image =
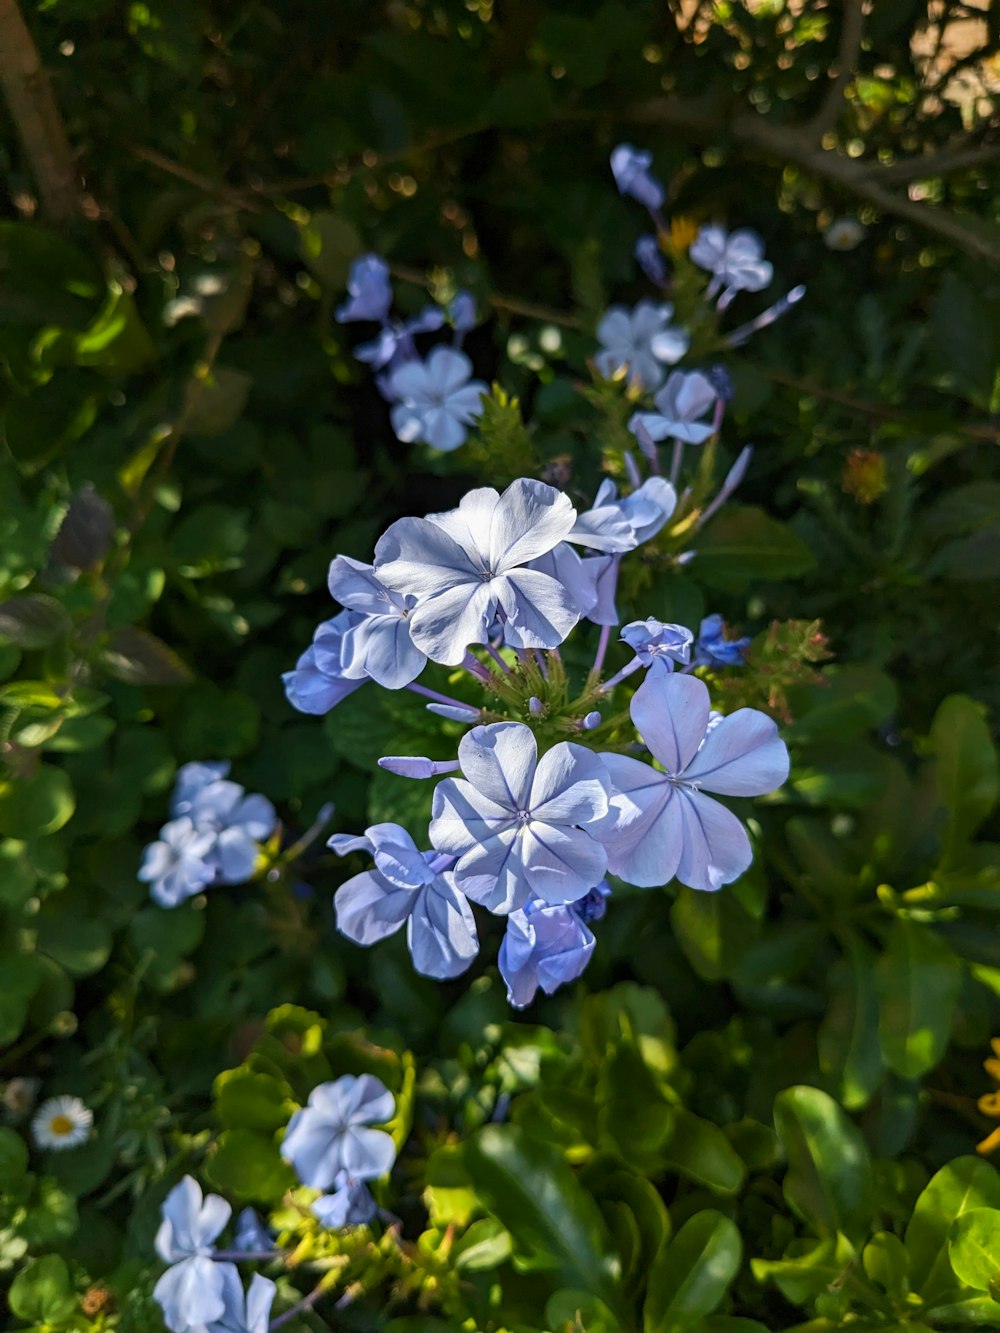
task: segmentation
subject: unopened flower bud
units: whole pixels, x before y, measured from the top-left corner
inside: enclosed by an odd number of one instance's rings
[[[536,696],[532,696],[529,700],[529,710],[532,716],[537,717],[541,716],[544,710],[544,705],[542,700]]]
[[[390,756],[381,758],[377,761],[379,767],[396,775],[414,779],[426,779],[444,773],[456,771],[459,767],[458,760],[443,762],[433,761],[428,758],[420,756]]]
[[[582,729],[587,730],[593,730],[599,727],[602,721],[602,716],[597,710],[589,712],[582,720],[581,725]]]
[[[481,715],[480,711],[471,706],[464,706],[429,703],[426,706],[427,711],[450,720],[469,723],[479,723]]]

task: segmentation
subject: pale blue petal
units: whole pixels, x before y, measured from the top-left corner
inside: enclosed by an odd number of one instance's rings
[[[464,776],[478,792],[510,815],[527,809],[537,758],[537,746],[531,729],[522,723],[503,722],[475,727],[463,736],[458,747],[458,756]]]
[[[553,487],[536,480],[521,478],[510,484],[501,496],[492,514],[488,548],[490,569],[496,575],[508,573],[551,550],[569,535],[576,519],[576,511],[567,496]]]
[[[206,1256],[196,1256],[184,1260],[167,1269],[155,1285],[153,1295],[162,1308],[164,1321],[173,1333],[187,1333],[191,1326],[206,1325],[219,1319],[225,1314],[223,1265]]]
[[[652,887],[666,884],[674,876],[680,858],[682,831],[675,786],[662,774],[648,765],[626,756],[606,754],[602,756],[613,786],[608,816],[592,830],[608,849],[608,870],[638,887]]]
[[[432,844],[437,851],[454,856],[462,856],[473,846],[512,826],[515,820],[509,808],[489,799],[468,782],[461,779],[446,778],[435,786],[432,803],[432,818],[428,833]],[[499,726],[519,724],[491,724]]]
[[[519,853],[523,867],[523,874],[533,894],[550,904],[568,903],[582,897],[603,877],[607,868],[607,853],[605,847],[581,829],[532,820],[520,837]]]
[[[550,824],[585,825],[607,814],[610,781],[602,760],[593,751],[572,742],[560,742],[548,750],[539,761],[530,792],[530,809],[532,817]]]
[[[579,621],[581,613],[570,592],[552,577],[537,570],[520,568],[492,581],[492,588],[507,617],[503,642],[515,648],[551,648],[559,646]]]
[[[681,882],[696,890],[714,891],[736,879],[749,868],[752,861],[752,851],[746,831],[735,815],[712,798],[684,787],[678,789],[676,803],[681,815],[683,847],[676,873]]]
[[[789,770],[788,751],[773,720],[757,710],[743,708],[725,717],[711,732],[683,774],[684,782],[724,795],[745,796],[763,795],[776,789],[786,780]]]
[[[706,732],[710,709],[709,692],[704,683],[694,676],[677,674],[649,674],[634,694],[630,706],[632,720],[649,750],[671,775],[680,775],[693,758]]]
[[[421,974],[438,979],[453,978],[467,970],[478,952],[478,940],[474,915],[465,896],[457,887],[453,874],[438,875],[433,884],[419,893],[419,901],[408,922],[407,942],[415,968]]]
[[[494,599],[492,582],[478,578],[446,588],[417,605],[410,618],[411,637],[418,648],[434,661],[453,666],[461,663],[470,644],[485,643]]]
[[[343,1137],[342,1159],[344,1168],[352,1178],[360,1180],[373,1179],[389,1173],[396,1158],[396,1150],[392,1137],[384,1131],[357,1127],[349,1130]]]
[[[418,890],[394,886],[382,876],[374,872],[364,872],[348,880],[335,892],[334,903],[338,930],[355,944],[369,946],[391,935],[400,928],[414,907]]]

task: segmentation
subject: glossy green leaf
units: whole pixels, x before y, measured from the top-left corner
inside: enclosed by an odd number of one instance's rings
[[[821,1070],[839,1079],[838,1096],[847,1110],[858,1110],[867,1105],[882,1080],[883,1068],[878,1030],[879,1008],[873,971],[874,959],[870,949],[853,933],[847,939],[846,956],[831,969],[829,976],[829,1002],[817,1036],[818,1052]]]
[[[45,594],[28,594],[0,603],[0,639],[5,639],[19,647],[30,650],[44,648],[69,629],[70,622],[69,617],[59,602]]]
[[[49,765],[40,765],[31,776],[0,783],[0,834],[22,840],[47,836],[62,828],[72,817],[75,807],[73,788],[68,775],[62,770]]]
[[[774,1101],[775,1126],[789,1164],[782,1188],[789,1206],[821,1237],[834,1236],[838,1231],[849,1235],[862,1233],[869,1223],[873,1208],[871,1166],[864,1138],[831,1096],[817,1088],[802,1085],[784,1090]]]
[[[742,1257],[742,1243],[738,1228],[730,1219],[713,1210],[706,1210],[691,1217],[662,1250],[651,1270],[646,1298],[643,1309],[643,1327],[647,1333],[666,1333],[670,1330],[695,1327],[699,1319],[714,1312],[722,1301],[739,1269]]]
[[[793,530],[757,508],[727,505],[695,542],[698,580],[711,588],[728,593],[742,593],[754,582],[788,578],[814,568],[815,559],[809,548]]]
[[[1000,786],[997,754],[980,706],[966,696],[952,695],[943,701],[935,715],[931,731],[931,742],[936,760],[935,770],[938,794],[948,812],[949,824],[946,851],[950,854],[977,829],[997,802]]]
[[[47,1255],[33,1261],[17,1275],[10,1289],[9,1302],[12,1312],[20,1318],[36,1323],[57,1325],[70,1317],[79,1307],[66,1262],[58,1255]]]
[[[673,1129],[664,1147],[665,1160],[682,1174],[707,1186],[714,1191],[725,1194],[735,1194],[746,1180],[746,1166],[720,1127],[684,1109],[678,1109],[674,1114]]]
[[[222,1132],[215,1151],[207,1161],[205,1171],[209,1182],[222,1193],[249,1202],[265,1205],[275,1205],[298,1181],[292,1168],[282,1160],[273,1137],[244,1129],[233,1129]]]
[[[967,1156],[954,1159],[935,1174],[917,1200],[905,1234],[905,1244],[910,1257],[916,1288],[929,1301],[954,1283],[948,1252],[948,1241],[953,1223],[967,1212],[982,1209],[1000,1209],[1000,1175],[995,1168],[980,1158]]]
[[[905,1078],[916,1078],[933,1068],[940,1060],[946,1049],[962,979],[961,965],[952,951],[927,926],[908,919],[898,918],[892,923],[886,948],[876,967],[876,978],[880,1005],[879,1040],[885,1065]]]
[[[1000,1210],[989,1208],[974,1208],[964,1212],[953,1221],[949,1234],[948,1253],[952,1268],[961,1281],[978,1290],[995,1294],[1000,1284]]]

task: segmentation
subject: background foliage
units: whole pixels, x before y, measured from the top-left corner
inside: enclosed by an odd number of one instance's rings
[[[1000,1325],[1000,1177],[973,1149],[991,1126],[975,1107],[1000,1004],[996,715],[1000,264],[996,122],[998,16],[960,3],[735,4],[414,0],[340,5],[46,0],[23,13],[49,75],[74,165],[60,176],[58,140],[24,122],[9,68],[3,82],[19,130],[0,142],[6,185],[0,230],[2,775],[0,779],[0,1079],[34,1077],[95,1107],[97,1133],[81,1150],[31,1155],[11,1097],[0,1133],[0,1264],[15,1328],[155,1329],[152,1242],[163,1194],[187,1170],[236,1201],[274,1209],[302,1261],[332,1268],[356,1296],[346,1310],[305,1315],[291,1328],[680,1330],[909,1329]],[[161,822],[176,766],[193,759],[231,758],[237,779],[276,802],[290,843],[334,800],[337,829],[420,818],[408,788],[373,767],[386,748],[432,754],[445,743],[416,700],[366,688],[319,723],[289,709],[279,683],[329,608],[325,569],[337,550],[363,559],[393,517],[452,505],[470,484],[499,484],[526,469],[591,494],[616,420],[608,396],[583,393],[596,320],[610,300],[646,296],[630,254],[643,218],[613,190],[606,158],[622,138],[652,149],[670,214],[756,227],[785,287],[805,282],[807,301],[727,362],[737,389],[722,449],[756,448],[741,499],[705,532],[692,573],[660,568],[632,590],[635,613],[691,623],[714,609],[756,639],[758,669],[723,686],[780,711],[795,767],[780,797],[758,808],[758,860],[743,880],[714,897],[676,888],[616,894],[584,983],[513,1017],[492,964],[444,987],[414,976],[400,940],[361,952],[333,933],[330,893],[345,875],[324,856],[166,912],[150,904],[134,872]],[[467,285],[489,316],[466,344],[479,376],[520,397],[529,435],[507,419],[448,459],[397,441],[348,329],[331,322],[351,258],[369,248],[389,258],[404,310]],[[295,1212],[273,1137],[317,1080],[370,1068],[397,1093],[406,1146],[385,1202],[399,1226],[330,1239]],[[818,684],[782,676],[789,645],[769,625],[821,620],[831,658]],[[856,249],[832,252],[823,232],[845,214],[866,227]],[[16,9],[0,4],[0,45],[12,52]]]

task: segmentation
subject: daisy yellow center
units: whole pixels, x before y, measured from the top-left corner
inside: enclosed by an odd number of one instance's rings
[[[71,1118],[63,1114],[57,1114],[50,1119],[49,1128],[52,1133],[58,1135],[67,1135],[74,1131],[75,1125]]]

